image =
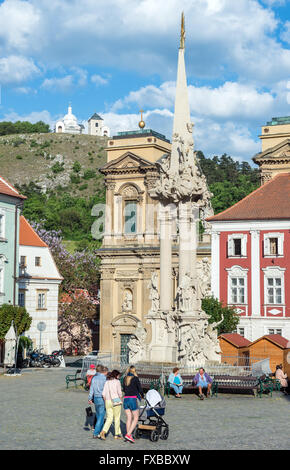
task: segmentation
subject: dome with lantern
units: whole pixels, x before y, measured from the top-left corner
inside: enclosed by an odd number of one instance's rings
[[[58,133],[64,133],[81,134],[84,128],[83,124],[78,124],[78,121],[76,117],[72,112],[72,108],[71,104],[69,104],[68,111],[68,113],[60,120],[56,123],[55,128],[55,132]]]

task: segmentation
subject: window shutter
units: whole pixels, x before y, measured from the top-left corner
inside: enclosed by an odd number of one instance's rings
[[[270,255],[270,239],[267,237],[265,237],[264,240],[264,255]]]
[[[278,255],[283,255],[283,239],[280,235],[278,238]]]
[[[242,256],[247,256],[247,237],[245,234],[242,239]]]
[[[234,245],[233,240],[232,238],[228,238],[228,256],[230,257],[234,255]]]

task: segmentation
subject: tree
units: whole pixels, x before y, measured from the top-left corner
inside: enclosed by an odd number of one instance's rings
[[[14,321],[18,336],[20,335],[29,329],[32,321],[32,317],[28,313],[24,307],[15,306],[8,304],[3,304],[0,308],[0,338],[4,339],[11,325],[12,321]]]
[[[239,317],[234,308],[226,306],[223,306],[222,302],[219,302],[217,298],[211,297],[207,297],[202,300],[202,308],[204,312],[210,316],[209,323],[217,322],[221,320],[223,315],[224,319],[223,322],[217,327],[218,335],[225,333],[230,333],[236,330],[236,328],[239,322]]]
[[[91,320],[96,319],[97,312],[96,309],[96,305],[84,295],[79,295],[71,294],[68,302],[60,302],[59,316],[58,331],[60,339],[64,342],[68,341],[72,350],[76,348],[79,353],[84,353],[91,343],[90,326]]]

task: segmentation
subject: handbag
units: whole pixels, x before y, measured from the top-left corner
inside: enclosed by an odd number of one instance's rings
[[[110,394],[113,407],[122,405],[122,401],[119,397],[115,398],[112,398],[111,394],[111,390],[110,393]]]
[[[113,398],[112,401],[113,407],[117,406],[122,405],[122,401],[118,396],[117,398]]]
[[[93,416],[92,408],[90,406],[86,408],[85,409],[87,417],[89,417]]]

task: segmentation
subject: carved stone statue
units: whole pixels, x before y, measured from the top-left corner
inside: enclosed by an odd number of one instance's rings
[[[206,256],[202,260],[198,260],[197,265],[198,284],[200,292],[200,297],[203,298],[209,296],[211,292],[211,269],[210,265],[209,260]]]
[[[125,290],[123,305],[122,303],[122,311],[125,312],[131,312],[133,307],[133,299],[132,292],[128,289]]]
[[[207,354],[207,358],[208,360],[217,361],[219,360],[221,351],[220,344],[217,336],[217,327],[222,323],[224,319],[223,315],[222,314],[222,318],[219,322],[215,322],[213,323],[208,325],[205,331],[205,342]]]
[[[186,312],[190,311],[194,308],[194,304],[196,300],[196,288],[194,280],[191,277],[189,273],[186,273],[183,279],[182,279],[178,288],[176,297],[178,308],[181,312]]]
[[[128,340],[129,355],[129,359],[131,363],[135,363],[144,360],[146,360],[146,341],[147,333],[141,322],[142,321],[138,321],[137,326],[129,341]]]
[[[151,313],[156,312],[159,310],[160,298],[158,290],[158,276],[156,272],[152,273],[152,274],[150,282],[148,283],[149,293],[149,298],[151,301]]]

